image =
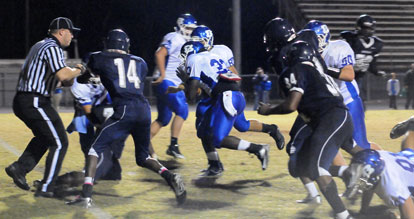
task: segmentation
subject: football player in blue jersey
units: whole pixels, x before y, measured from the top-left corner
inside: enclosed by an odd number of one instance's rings
[[[155,92],[157,99],[157,104],[158,116],[156,120],[151,123],[151,139],[159,132],[161,128],[169,124],[173,113],[175,114],[171,124],[171,141],[166,153],[176,158],[184,158],[179,149],[178,139],[184,122],[188,116],[188,106],[184,92],[182,91],[175,93],[166,93],[167,88],[171,86],[178,86],[181,82],[180,78],[177,77],[176,70],[180,63],[179,54],[180,56],[180,50],[183,44],[190,39],[190,36],[193,30],[197,25],[196,19],[190,14],[183,14],[178,17],[175,32],[172,32],[165,35],[160,45],[155,54],[157,68],[159,72],[159,76],[153,83],[155,86]],[[156,156],[154,152],[151,156]]]
[[[317,57],[317,48],[304,41],[297,41],[289,46],[286,54],[285,64],[286,68],[282,72],[279,79],[279,84],[286,96],[285,101],[278,105],[261,104],[257,112],[262,115],[279,114],[286,114],[297,111],[301,117],[312,129],[304,144],[289,150],[295,150],[295,156],[291,156],[289,162],[289,171],[292,176],[297,177],[307,177],[317,182],[322,193],[328,201],[334,211],[336,218],[350,218],[350,215],[339,196],[335,182],[329,172],[330,166],[340,147],[345,149],[350,152],[353,150],[352,129],[352,120],[340,94],[335,85],[333,79],[325,74],[321,68],[322,64]]]
[[[414,218],[414,203],[413,199],[414,191],[413,192],[414,184],[414,128],[413,124],[409,125],[412,121],[407,120],[405,124],[401,123],[394,127],[392,131],[396,129],[400,131],[407,131],[408,133],[402,144],[401,151],[396,153],[380,150],[367,149],[358,153],[353,156],[350,166],[351,175],[349,185],[344,195],[347,199],[354,199],[358,195],[358,191],[363,191],[360,212],[361,217],[367,215],[372,214],[369,205],[374,193],[378,195],[383,200],[387,206],[400,208],[400,218]]]
[[[187,85],[190,95],[190,100],[194,99],[196,95],[198,86],[201,86],[211,96],[203,98],[198,104],[196,114],[197,118],[196,123],[197,131],[197,135],[201,140],[208,159],[208,167],[200,177],[217,177],[221,176],[224,169],[217,152],[215,148],[227,148],[233,150],[243,150],[255,154],[261,162],[263,170],[267,169],[269,145],[252,143],[233,136],[228,136],[233,126],[238,130],[248,128],[249,126],[248,122],[244,117],[243,111],[245,106],[245,102],[244,97],[237,82],[242,78],[230,71],[225,65],[225,61],[218,55],[205,50],[204,46],[199,42],[190,42],[184,44],[181,51],[185,60],[185,71],[183,74],[189,73],[189,85]]]
[[[355,54],[355,62],[354,66],[355,74],[355,78],[358,84],[361,94],[362,100],[365,101],[367,97],[367,78],[366,73],[369,72],[375,75],[385,77],[385,72],[377,70],[377,59],[382,49],[383,45],[383,41],[379,37],[374,36],[376,26],[376,22],[370,15],[364,14],[357,19],[356,24],[356,30],[352,31],[344,31],[340,33],[340,36],[347,41],[353,50]]]
[[[237,75],[239,74],[237,70],[234,65],[234,58],[233,53],[231,49],[225,45],[214,45],[214,35],[211,29],[206,26],[202,25],[193,30],[190,38],[194,41],[201,42],[203,45],[205,50],[220,57],[225,62],[221,63],[229,70]],[[243,116],[239,116],[235,124],[236,129],[241,132],[251,131],[255,132],[259,132],[268,133],[275,141],[277,146],[281,151],[284,147],[284,138],[276,124],[266,124],[256,120],[251,119],[247,121],[243,112]]]
[[[151,112],[149,103],[143,94],[145,78],[148,70],[146,63],[142,58],[129,54],[129,39],[126,33],[119,29],[114,29],[109,32],[105,42],[105,47],[104,51],[92,54],[87,65],[90,73],[83,76],[99,75],[103,85],[108,91],[112,99],[114,112],[112,116],[105,121],[100,132],[95,138],[90,150],[86,165],[85,181],[83,186],[81,195],[66,204],[82,204],[86,207],[90,207],[92,203],[91,199],[94,179],[98,159],[98,155],[104,151],[115,141],[124,140],[131,134],[134,140],[136,161],[137,165],[151,170],[161,175],[172,189],[174,191],[178,204],[182,204],[186,198],[186,192],[183,181],[180,175],[176,173],[172,173],[149,155]],[[123,149],[121,146],[113,149],[115,153],[121,153]]]

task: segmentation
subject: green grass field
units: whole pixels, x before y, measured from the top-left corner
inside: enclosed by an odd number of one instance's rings
[[[210,186],[193,183],[201,170],[207,166],[207,160],[194,127],[194,111],[184,125],[181,137],[179,141],[182,152],[187,159],[175,161],[165,154],[170,137],[168,125],[154,139],[153,144],[160,160],[183,176],[187,189],[187,203],[177,208],[174,195],[161,177],[154,173],[136,166],[132,139],[128,138],[121,160],[124,178],[120,181],[100,181],[94,188],[94,207],[90,209],[65,205],[64,200],[43,198],[35,198],[32,191],[24,191],[15,186],[4,170],[0,170],[0,218],[329,218],[332,214],[329,204],[323,198],[323,204],[317,208],[301,204],[296,204],[295,200],[305,198],[305,191],[299,180],[291,177],[287,169],[288,156],[285,151],[277,150],[273,139],[262,133],[240,133],[235,130],[231,133],[248,141],[271,144],[270,160],[268,169],[262,172],[260,163],[255,156],[242,151],[218,150],[225,169],[223,176]],[[12,114],[0,114],[0,165],[3,169],[18,158],[32,137],[31,131]],[[403,120],[412,115],[412,111],[404,110],[395,111],[387,110],[367,111],[366,120],[369,140],[380,144],[385,150],[399,151],[401,139],[393,140],[389,139],[389,131],[396,122]],[[69,148],[64,161],[61,173],[82,169],[84,162],[78,139],[78,134],[69,135]],[[254,118],[266,123],[276,123],[282,130],[287,142],[289,140],[288,133],[296,114],[281,116],[260,116],[252,111],[247,111],[246,116],[249,120]],[[398,213],[398,209],[388,209],[383,206],[381,201],[376,196],[372,203],[372,215],[358,218],[386,218],[389,211]],[[26,176],[29,182],[42,178],[45,162],[43,158],[37,167]],[[348,209],[356,213],[359,209],[359,200],[353,205],[346,201]],[[65,125],[69,124],[73,115],[69,113],[61,113]],[[344,191],[344,185],[340,179],[335,179],[340,193]],[[350,155],[344,154],[348,160]],[[157,114],[153,113],[153,119]]]

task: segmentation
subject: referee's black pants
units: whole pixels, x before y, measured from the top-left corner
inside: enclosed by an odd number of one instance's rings
[[[63,160],[67,150],[68,144],[68,140],[63,123],[56,110],[52,107],[50,98],[39,95],[39,94],[18,92],[14,98],[13,103],[13,110],[16,116],[24,122],[32,131],[34,135],[25,150],[16,163],[19,170],[25,175],[35,167],[46,152],[49,149],[46,161],[46,166],[42,182],[42,186],[41,190],[44,192],[53,190],[54,183],[61,168]]]

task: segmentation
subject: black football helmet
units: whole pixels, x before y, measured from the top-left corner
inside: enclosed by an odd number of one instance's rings
[[[282,18],[278,17],[269,21],[266,25],[264,29],[264,43],[266,46],[266,51],[272,52],[274,51],[278,51],[290,41],[296,37],[295,33],[296,33],[292,25],[286,20]]]
[[[291,45],[287,53],[286,64],[288,66],[292,66],[297,63],[305,62],[309,62],[313,63],[313,59],[316,55],[315,48],[308,43],[304,41],[297,41]]]
[[[105,48],[105,50],[113,49],[116,50],[120,50],[124,51],[128,53],[129,52],[130,40],[128,36],[123,30],[119,29],[114,29],[110,31],[109,31],[107,36],[104,42]]]
[[[363,14],[357,19],[356,24],[356,28],[359,34],[366,37],[369,37],[373,35],[375,31],[376,21],[370,16],[366,14]]]

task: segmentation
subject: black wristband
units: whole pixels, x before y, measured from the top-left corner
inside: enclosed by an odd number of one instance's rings
[[[337,68],[329,67],[328,68],[327,74],[336,79],[338,79],[340,76],[341,70]]]

